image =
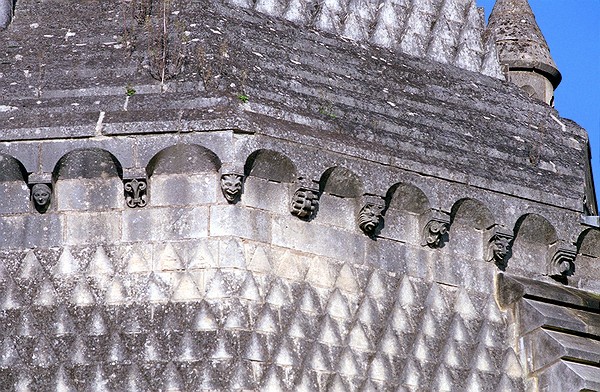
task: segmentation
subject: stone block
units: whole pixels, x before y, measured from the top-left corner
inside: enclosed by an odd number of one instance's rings
[[[357,210],[356,208],[357,200],[350,198],[344,198],[324,193],[320,197],[317,215],[317,219],[321,222],[340,227],[352,231],[357,228]]]
[[[25,235],[25,224],[26,220],[25,216],[22,215],[18,216],[0,217],[0,248],[15,248],[23,246],[23,243]]]
[[[413,258],[409,259],[407,257],[407,245],[403,243],[380,238],[375,241],[370,241],[366,243],[366,252],[365,257],[368,263],[369,264],[377,268],[392,272],[404,274],[407,272],[407,265],[410,264],[417,266],[427,265],[426,260],[421,260],[420,258],[423,254],[413,256]]]
[[[455,226],[457,227],[450,226],[449,241],[446,245],[455,252],[463,257],[467,257],[475,259],[483,260],[485,256],[487,249],[484,249],[483,232],[478,230],[462,226]]]
[[[39,148],[39,142],[26,142],[24,143],[4,143],[1,148],[1,152],[11,156],[18,160],[25,168],[27,172],[38,172],[39,156],[38,157]],[[0,138],[2,138],[7,135],[2,135]],[[6,138],[10,140],[10,137]]]
[[[182,208],[154,208],[150,207],[141,209],[128,209],[123,211],[122,218],[123,231],[122,236],[123,241],[127,242],[144,241],[157,241],[202,238],[208,236],[208,220],[209,212],[208,207]]]
[[[119,178],[115,177],[108,179],[78,179],[60,180],[56,182],[55,187],[53,204],[58,211],[78,210],[81,211],[97,211],[123,208],[124,200],[124,195],[123,184]]]
[[[518,309],[520,317],[519,332],[522,335],[541,327],[544,325],[550,325],[557,328],[585,333],[589,333],[589,326],[576,314],[580,313],[587,313],[587,312],[566,308],[562,306],[553,304],[549,304],[529,299],[525,299],[520,302]],[[597,329],[596,334],[600,333]]]
[[[272,227],[272,244],[278,246],[290,248],[343,261],[352,261],[358,264],[364,262],[365,242],[371,240],[366,236],[342,230],[338,228],[320,225],[315,222],[307,222],[296,219],[291,215],[288,217],[274,217]]]
[[[290,184],[278,183],[255,177],[247,177],[244,184],[244,190],[241,199],[241,203],[247,206],[259,209],[272,211],[279,214],[286,215],[290,214],[290,201],[291,195],[289,190]]]
[[[149,193],[151,206],[196,205],[214,203],[216,202],[218,186],[218,178],[216,174],[212,173],[204,173],[202,174],[180,174],[158,175],[151,177]]]
[[[11,181],[9,182],[0,182],[0,201],[0,214],[15,214],[27,212],[34,209],[30,201],[30,192],[28,187],[25,182],[19,181]]]
[[[240,205],[219,205],[210,207],[210,236],[237,236],[243,238],[250,239],[262,242],[269,242],[271,233],[271,217],[269,213],[264,211],[244,207]]]
[[[94,244],[107,243],[112,244],[118,242],[121,236],[121,214],[118,212],[97,212],[89,213],[87,212],[83,213],[69,213],[64,215],[65,233],[65,243],[69,245]]]
[[[0,218],[0,247],[13,248],[23,247],[25,248],[62,246],[63,227],[61,218],[55,214],[45,214],[41,215],[36,213],[35,215],[20,215]]]
[[[436,255],[436,250],[430,250],[431,270],[431,278],[437,281],[450,285],[466,287],[473,291],[491,293],[494,289],[493,283],[497,268],[495,264],[481,261],[479,258],[472,258],[448,249],[444,249]]]
[[[43,214],[39,214],[30,214],[25,217],[25,229],[24,246],[28,248],[39,247],[56,247],[63,244],[63,221],[58,214],[49,213]]]
[[[396,210],[388,210],[385,215],[384,219],[384,223],[379,235],[380,237],[393,239],[396,240],[416,244],[420,244],[421,240],[421,231],[420,227],[419,216],[417,215],[407,213]]]
[[[405,246],[403,255],[406,261],[406,273],[411,276],[426,279],[430,279],[432,266],[435,262],[435,253],[430,248],[419,245],[414,245],[412,246]]]

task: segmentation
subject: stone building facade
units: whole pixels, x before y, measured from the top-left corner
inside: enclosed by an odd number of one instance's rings
[[[587,134],[577,123],[561,117],[549,104],[560,76],[526,0],[498,0],[489,27],[473,0],[224,0],[34,1],[0,2],[1,41],[0,83],[0,391],[600,391],[600,237]]]

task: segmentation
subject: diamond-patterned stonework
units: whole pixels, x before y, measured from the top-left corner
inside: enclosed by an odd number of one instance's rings
[[[44,390],[49,384],[62,391],[147,391],[152,390],[185,391],[210,390],[326,391],[400,390],[478,391],[493,385],[496,391],[523,391],[521,368],[515,355],[506,343],[506,323],[491,295],[473,293],[457,287],[375,269],[229,239],[216,241],[171,243],[153,246],[101,247],[90,249],[33,250],[25,253],[5,254],[0,287],[0,390]]]

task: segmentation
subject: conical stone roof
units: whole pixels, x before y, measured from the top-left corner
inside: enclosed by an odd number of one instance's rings
[[[488,31],[494,34],[500,61],[502,65],[506,65],[511,69],[530,69],[545,75],[551,82],[555,88],[559,85],[562,77],[554,61],[551,56],[549,47],[537,23],[532,10],[527,0],[497,0],[489,19]]]

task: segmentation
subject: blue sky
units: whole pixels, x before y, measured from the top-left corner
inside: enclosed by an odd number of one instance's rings
[[[555,106],[561,116],[575,121],[588,131],[592,149],[592,162],[597,193],[600,195],[600,60],[600,0],[529,0],[537,21],[548,43],[553,58],[564,78],[555,93]],[[496,0],[477,0],[477,4],[485,9],[487,19]]]

